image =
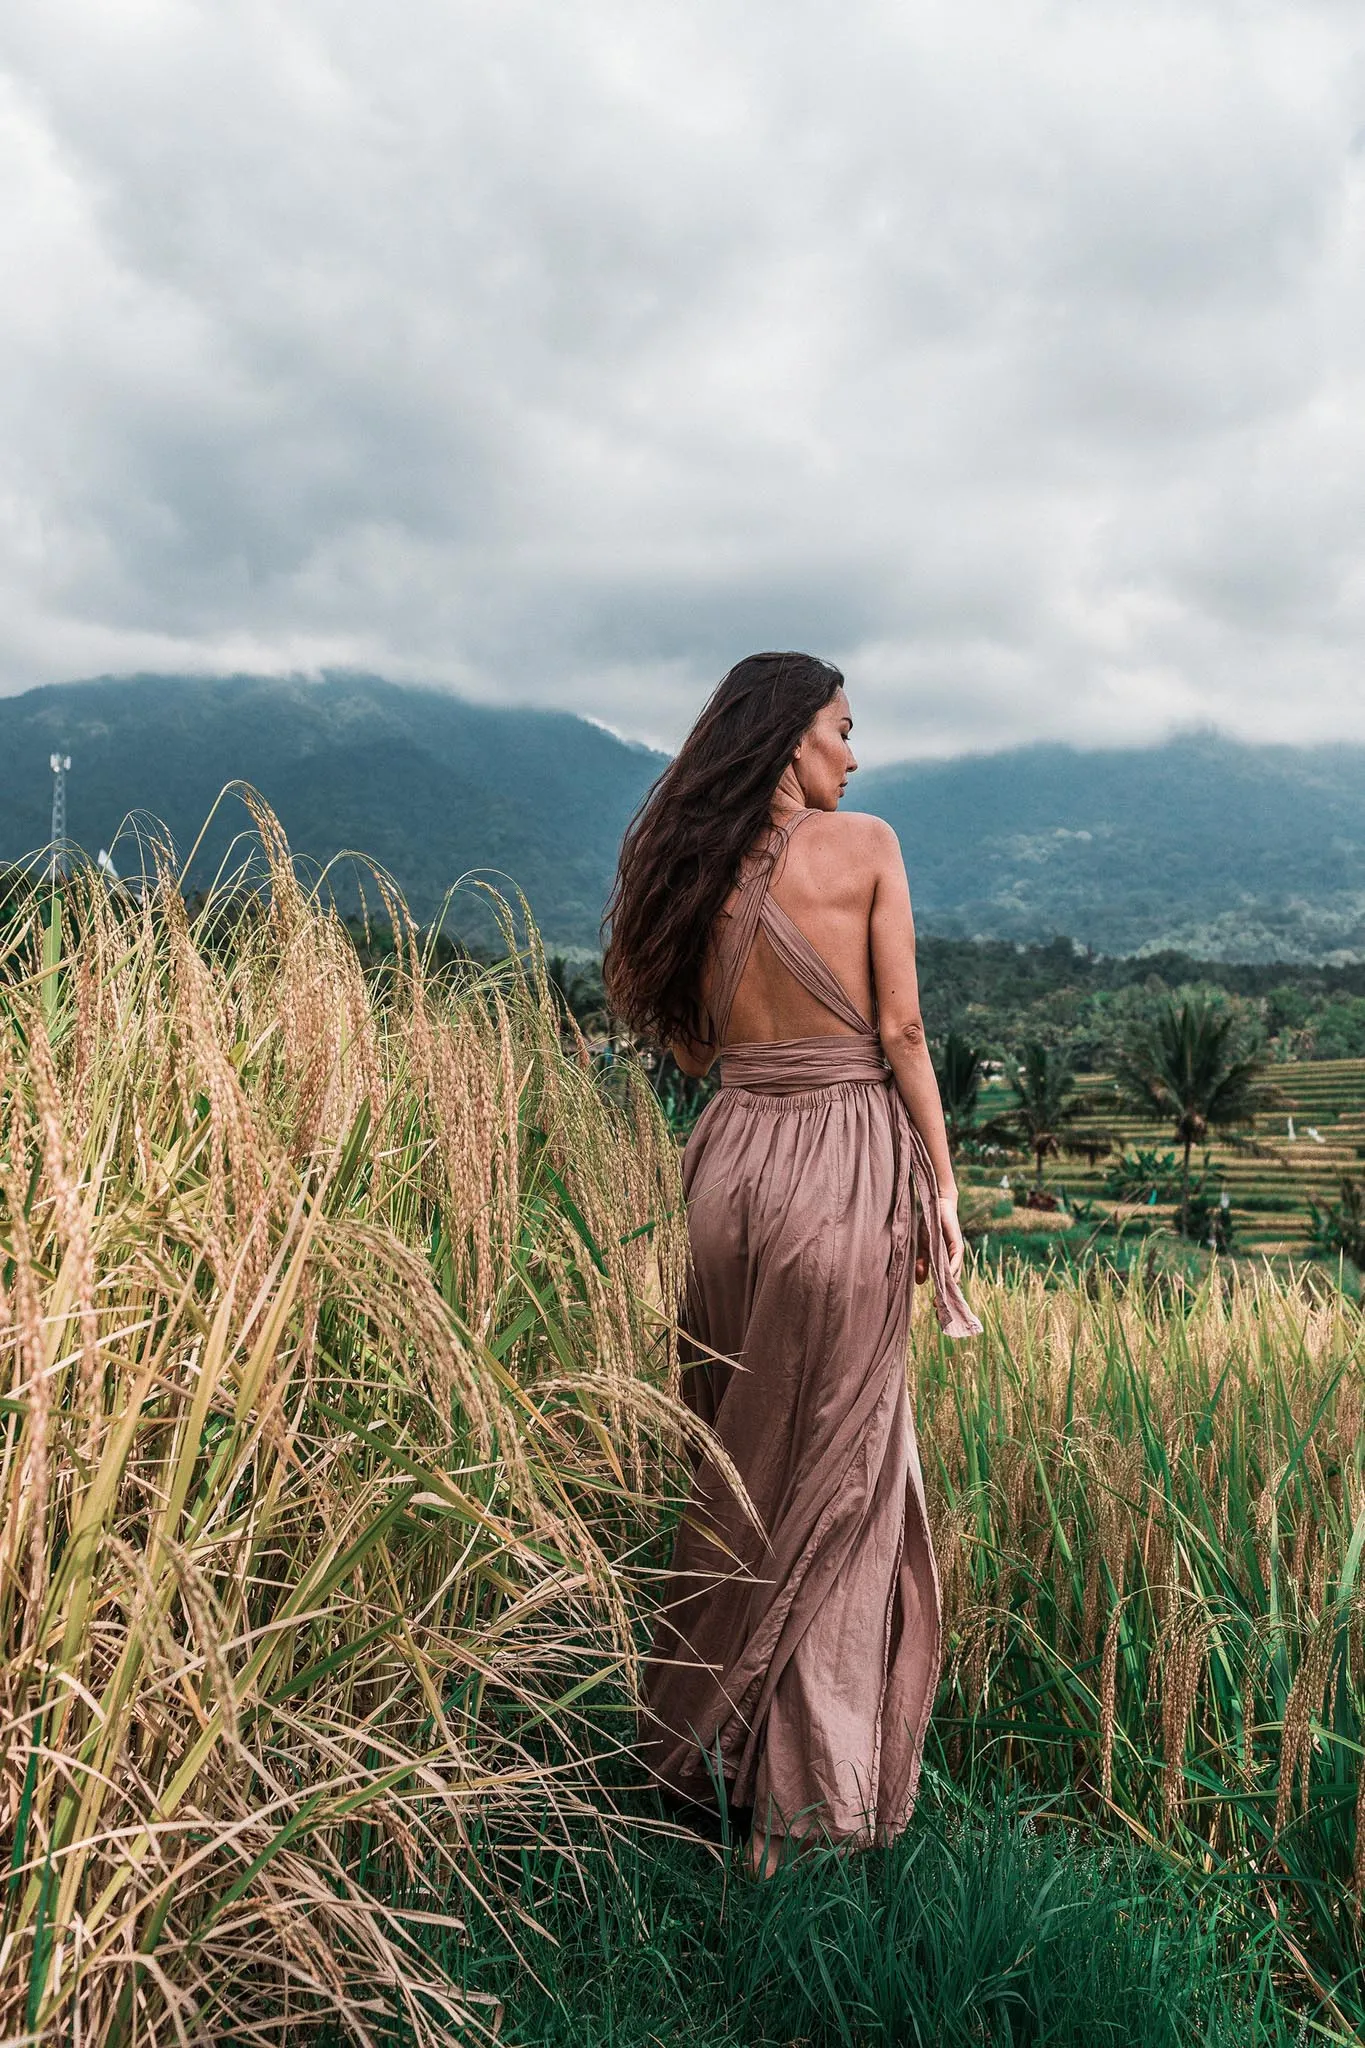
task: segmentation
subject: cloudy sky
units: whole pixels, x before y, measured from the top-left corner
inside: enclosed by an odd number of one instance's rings
[[[7,0],[0,39],[0,690],[105,671],[370,668],[496,699],[568,706],[647,739],[676,742],[714,676],[754,646],[807,645],[846,666],[866,760],[996,747],[1039,736],[1136,743],[1198,721],[1259,738],[1365,738],[1365,7],[1341,0],[386,0]]]

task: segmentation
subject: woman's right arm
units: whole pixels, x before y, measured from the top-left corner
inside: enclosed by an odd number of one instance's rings
[[[710,1045],[702,1045],[688,1038],[680,1038],[671,1042],[669,1049],[678,1067],[691,1078],[700,1079],[709,1071],[717,1056],[717,1049]]]

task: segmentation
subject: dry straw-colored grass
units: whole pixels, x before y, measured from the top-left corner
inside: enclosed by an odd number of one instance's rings
[[[397,959],[368,982],[344,927],[298,884],[274,819],[256,807],[268,886],[254,898],[220,890],[191,918],[171,882],[136,902],[86,872],[21,904],[0,942],[0,2038],[96,2044],[277,2040],[325,2015],[363,2042],[401,2014],[419,2043],[491,2021],[441,1975],[396,1899],[458,1916],[462,1888],[497,1889],[486,1840],[543,1839],[601,1800],[590,1761],[603,1686],[630,1698],[640,1581],[678,1433],[672,1323],[684,1252],[675,1150],[638,1071],[623,1061],[608,1092],[559,1022],[533,941],[520,965],[437,978],[396,901]],[[1030,1782],[1082,1816],[1116,1815],[1197,1865],[1245,1869],[1322,1956],[1348,1962],[1365,1874],[1365,1586],[1365,1378],[1361,1316],[1329,1291],[1215,1275],[1201,1294],[976,1278],[984,1337],[950,1348],[920,1311],[910,1360],[950,1628],[936,1726],[951,1762]]]
[[[86,872],[38,893],[11,919],[0,955],[0,1821],[0,2036],[86,2044],[275,2038],[324,2014],[362,2041],[398,2012],[421,2043],[486,2019],[431,1964],[392,1901],[423,1876],[435,1901],[494,1880],[465,1845],[491,1813],[504,1833],[550,1831],[587,1798],[583,1712],[600,1683],[632,1675],[634,1590],[626,1563],[661,1486],[660,1442],[675,1432],[671,1316],[683,1252],[674,1151],[646,1088],[627,1062],[608,1100],[579,1045],[564,1045],[534,943],[521,965],[439,981],[394,900],[399,955],[379,984],[367,983],[343,925],[297,882],[275,820],[254,807],[269,885],[253,899],[219,890],[192,919],[171,879],[137,901]]]
[[[916,1319],[912,1373],[947,1609],[949,1657],[936,1723],[951,1760],[1024,1780],[1079,1814],[1114,1813],[1201,1868],[1238,1868],[1280,1909],[1299,1914],[1319,1953],[1354,1959],[1365,1862],[1359,1818],[1365,1807],[1365,1318],[1321,1277],[1214,1271],[1199,1291],[1104,1279],[1048,1286],[1037,1274],[973,1284],[986,1329],[971,1345],[944,1347],[927,1317]]]

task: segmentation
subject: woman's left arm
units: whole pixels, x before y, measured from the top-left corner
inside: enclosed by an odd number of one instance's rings
[[[951,1269],[955,1278],[961,1273],[965,1247],[957,1212],[958,1194],[937,1082],[923,1026],[916,971],[915,936],[908,883],[898,840],[890,827],[869,817],[873,887],[870,927],[871,958],[880,1038],[906,1108],[927,1149],[938,1186]]]

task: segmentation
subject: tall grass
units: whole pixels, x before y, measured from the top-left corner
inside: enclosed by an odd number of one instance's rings
[[[696,2048],[903,2048],[1245,2048],[1287,2048],[1305,2036],[1275,1995],[1275,1967],[1283,1963],[1273,1929],[1254,1930],[1216,1882],[1186,1883],[1140,1844],[1080,1842],[1075,1831],[1045,1826],[1011,1800],[977,1803],[929,1772],[913,1829],[887,1850],[851,1858],[819,1850],[760,1886],[745,1880],[737,1854],[727,1860],[687,1841],[637,1838],[574,1869],[546,1858],[526,1860],[524,1903],[542,1930],[515,1953],[499,1929],[484,1922],[452,1966],[477,1986],[510,1987],[506,2032],[519,2048],[653,2048],[686,2040]]]
[[[684,1247],[674,1144],[637,1069],[620,1063],[608,1093],[554,1002],[533,939],[518,962],[440,977],[391,896],[397,955],[369,982],[339,920],[299,885],[273,818],[256,809],[265,888],[215,891],[192,918],[171,881],[136,901],[84,872],[29,899],[0,940],[0,2037],[123,2044],[291,2038],[319,2019],[358,2042],[397,2026],[419,2044],[494,2025],[504,1976],[472,1965],[471,1941],[510,1968],[521,1926],[597,1843],[578,1892],[612,1940],[633,1911],[629,1891],[683,1869],[603,1821],[603,1730],[627,1708],[680,1429],[672,1329]],[[921,1313],[910,1359],[948,1614],[948,1658],[934,1727],[943,1774],[1043,1795],[1094,1839],[1114,1824],[1276,1921],[1273,1951],[1318,1986],[1327,2023],[1349,2038],[1365,2007],[1354,1983],[1365,1880],[1365,1379],[1360,1312],[1328,1291],[1214,1271],[1200,1289],[1090,1273],[1063,1287],[1021,1274],[974,1279],[985,1335],[950,1349]],[[858,2006],[858,1956],[879,1956],[884,2036],[967,1992],[936,1910],[951,1883],[977,1919],[971,1844],[954,1836],[880,1863],[796,1874],[725,1922],[723,1950],[775,2027],[831,2040]],[[1018,1843],[1000,1851],[1022,1897],[1049,1876]],[[1008,1998],[1044,1997],[1029,1934]],[[1143,1963],[1116,1917],[1113,1985]],[[678,2013],[689,1991],[675,1944]]]
[[[443,2040],[493,2014],[441,1970],[392,1901],[425,1871],[447,1918],[501,1913],[493,1873],[466,1848],[492,1812],[504,1841],[545,1842],[586,1806],[591,1784],[584,1713],[602,1684],[629,1687],[636,1646],[632,1560],[660,1488],[661,1423],[673,1428],[671,1319],[682,1251],[674,1151],[647,1090],[627,1065],[607,1101],[580,1046],[565,1046],[539,958],[442,984],[392,898],[399,954],[381,989],[366,983],[343,925],[298,884],[275,820],[256,809],[268,887],[253,899],[218,890],[191,920],[171,877],[137,902],[85,872],[37,895],[7,931],[0,973],[0,2037],[90,2044],[273,2039],[321,2014],[364,2041],[381,2013],[400,2013],[415,2042]]]
[[[986,1331],[971,1347],[941,1345],[928,1318],[916,1319],[912,1368],[949,1623],[949,1654],[934,1726],[948,1762],[1054,1795],[1074,1814],[1117,1820],[1198,1870],[1237,1872],[1281,1925],[1309,1979],[1365,2011],[1356,1987],[1365,1868],[1365,1319],[1330,1288],[1214,1271],[1198,1290],[1092,1276],[1057,1288],[1036,1275],[977,1281],[972,1294]]]

